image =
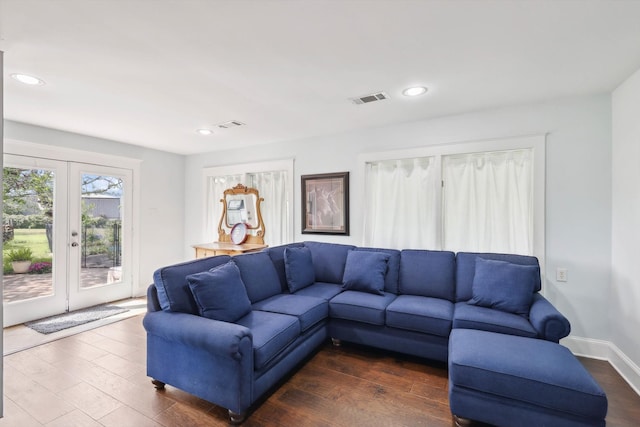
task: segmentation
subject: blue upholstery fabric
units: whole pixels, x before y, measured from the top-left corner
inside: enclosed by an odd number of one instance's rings
[[[538,332],[526,318],[515,314],[478,306],[470,305],[465,302],[459,302],[455,304],[453,322],[453,329],[473,329],[534,338],[538,336]]]
[[[253,309],[263,311],[285,314],[295,316],[299,319],[301,331],[304,332],[319,322],[325,320],[328,316],[328,302],[321,298],[297,295],[280,294],[261,301],[253,305]]]
[[[390,255],[381,252],[359,251],[349,251],[347,258],[343,279],[343,290],[354,290],[372,293],[384,296],[385,278],[388,262]]]
[[[262,311],[253,311],[235,323],[244,326],[250,330],[253,336],[254,366],[254,370],[259,370],[264,367],[290,344],[300,335],[300,323],[297,317],[281,314]]]
[[[401,254],[399,280],[399,293],[404,294],[438,298],[454,301],[455,279],[455,254],[451,252],[441,251],[413,250],[403,250]]]
[[[315,272],[313,268],[313,264],[310,250],[306,247],[290,247],[285,249],[284,254],[285,270],[288,288],[291,293],[309,286],[315,282]]]
[[[399,274],[401,251],[394,249],[374,248],[362,247],[354,248],[354,251],[367,251],[384,253],[389,255],[389,259],[387,265],[387,271],[385,275],[385,283],[384,290],[391,293],[398,294],[398,288]]]
[[[238,266],[241,276],[246,288],[249,299],[253,303],[281,293],[282,291],[278,275],[269,255],[265,252],[256,252],[239,255],[232,258],[233,262]]]
[[[221,321],[234,322],[247,314],[251,311],[251,304],[249,300],[237,266],[232,261],[209,270],[187,276],[187,281],[196,301],[201,316]]]
[[[456,256],[456,284],[455,288],[456,302],[461,301],[466,301],[472,298],[472,294],[473,280],[475,273],[476,258],[480,256],[484,259],[504,261],[521,265],[534,265],[539,266],[537,258],[530,256],[507,254],[485,253],[475,253],[459,252]],[[539,278],[534,287],[534,292],[539,292],[541,289],[541,282]]]
[[[269,247],[263,250],[263,251],[268,253],[273,263],[279,278],[282,290],[284,292],[288,290],[285,268],[284,251],[289,247],[304,247],[304,243],[291,243],[289,244],[281,245],[277,246]]]
[[[567,318],[558,311],[551,303],[538,293],[533,296],[533,301],[529,315],[529,321],[538,333],[538,337],[551,341],[556,342],[570,334],[571,326]]]
[[[474,305],[491,308],[516,314],[528,316],[536,283],[540,283],[540,271],[539,266],[528,265],[520,265],[498,260],[488,260],[478,257],[476,261],[476,266],[472,289],[472,299],[467,302]]]
[[[356,247],[355,246],[320,242],[310,242],[303,242],[311,251],[315,274],[315,280],[319,282],[336,283],[341,285],[348,252]]]
[[[520,402],[577,416],[600,420],[604,420],[607,412],[607,401],[605,393],[582,365],[567,348],[552,342],[480,331],[459,329],[451,332],[449,350],[449,369],[450,383],[460,388],[480,392],[492,397],[511,399]]]
[[[181,312],[192,314],[198,314],[199,310],[196,304],[186,278],[188,275],[205,271],[228,262],[230,258],[229,256],[215,256],[173,265],[158,269],[154,273],[153,277],[160,305],[164,311]]]
[[[446,337],[451,333],[454,308],[454,304],[447,300],[436,298],[408,295],[400,295],[392,302],[388,306],[386,310],[386,325],[397,328],[409,330]]]
[[[345,291],[329,300],[329,311],[330,317],[363,322],[376,325],[385,325],[385,309],[397,296],[388,292],[383,295],[375,295],[370,293],[355,291]]]
[[[298,295],[316,297],[321,298],[328,301],[341,292],[343,291],[341,285],[333,283],[317,282],[310,286],[300,290],[294,294]]]

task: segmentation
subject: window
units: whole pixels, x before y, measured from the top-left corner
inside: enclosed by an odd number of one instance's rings
[[[278,245],[291,242],[293,238],[292,210],[293,180],[293,159],[279,161],[208,168],[204,170],[205,187],[205,198],[204,239],[208,240],[217,239],[219,221],[222,214],[222,205],[219,199],[222,199],[224,190],[231,188],[240,183],[248,187],[257,188],[264,201],[261,205],[261,211],[265,225],[265,243],[270,246]]]
[[[369,246],[481,252],[503,252],[542,256],[544,251],[544,136],[430,147],[409,151],[364,155],[365,207],[364,244]]]

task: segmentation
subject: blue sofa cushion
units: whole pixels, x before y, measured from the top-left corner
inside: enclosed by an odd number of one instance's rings
[[[306,247],[287,247],[284,252],[285,269],[288,288],[291,293],[293,293],[310,285],[315,282],[315,273],[310,250]]]
[[[330,317],[363,322],[375,325],[385,325],[385,311],[388,305],[396,298],[396,294],[386,293],[383,295],[375,295],[370,293],[355,291],[345,291],[329,300],[329,313]]]
[[[342,291],[341,285],[333,283],[317,282],[312,285],[302,289],[296,292],[295,295],[309,296],[314,297],[321,298],[327,301],[331,300],[331,299]]]
[[[455,301],[469,301],[472,297],[473,280],[475,275],[476,261],[477,257],[490,260],[499,260],[521,265],[532,265],[539,266],[537,258],[530,256],[508,254],[486,253],[477,253],[459,252],[456,256],[456,282],[455,289],[456,297]],[[539,277],[535,284],[534,292],[539,292],[541,289],[541,281]]]
[[[233,263],[229,262],[211,270],[186,276],[188,283],[199,309],[200,315],[211,319],[229,322],[234,322],[247,314],[251,311],[251,304],[249,300],[237,266]]]
[[[261,301],[253,305],[252,309],[290,315],[297,317],[300,323],[301,331],[304,332],[319,322],[328,318],[328,301],[321,298],[297,295],[285,294],[280,294]]]
[[[498,260],[488,260],[478,257],[476,261],[476,266],[472,289],[472,298],[468,304],[491,308],[524,316],[528,316],[533,297],[536,281],[540,281],[540,271],[538,266],[530,265],[520,265]]]
[[[257,252],[239,255],[232,258],[233,261],[238,267],[249,298],[252,303],[265,299],[274,295],[282,293],[282,289],[277,272],[267,252]]]
[[[512,335],[536,338],[539,334],[529,321],[523,316],[479,306],[470,305],[465,302],[459,302],[455,304],[453,323],[453,329],[470,329],[481,330]]]
[[[356,246],[319,242],[303,242],[311,251],[315,274],[315,280],[319,282],[336,283],[341,285],[346,262],[347,255],[349,251],[354,249]]]
[[[390,255],[381,252],[359,251],[349,251],[347,258],[343,279],[343,290],[355,290],[372,293],[380,295],[384,295],[385,276]]]
[[[399,273],[401,252],[395,249],[373,248],[363,247],[359,247],[353,250],[356,251],[364,251],[379,252],[389,254],[389,258],[387,266],[387,271],[385,275],[385,281],[384,290],[391,293],[398,294],[398,289]]]
[[[560,412],[596,420],[604,420],[607,410],[607,401],[605,393],[589,373],[567,348],[548,341],[473,330],[455,330],[451,334],[449,352],[450,382],[457,387],[483,393],[494,399],[506,399]]]
[[[425,333],[444,337],[448,337],[451,331],[453,318],[454,306],[452,302],[443,299],[409,295],[399,295],[394,301],[389,304],[386,310],[386,325],[391,327]]]
[[[237,321],[236,323],[246,327],[251,331],[253,338],[254,366],[254,370],[261,370],[300,335],[300,323],[297,317],[288,315],[263,311],[251,311],[250,313]]]
[[[231,258],[225,255],[194,260],[161,268],[155,271],[153,277],[160,305],[164,311],[180,312],[198,315],[199,310],[189,286],[186,277],[191,274],[202,272],[226,263]]]
[[[440,251],[416,250],[402,250],[401,255],[399,277],[399,294],[414,295],[445,299],[453,302],[455,289],[455,256],[454,252]]]

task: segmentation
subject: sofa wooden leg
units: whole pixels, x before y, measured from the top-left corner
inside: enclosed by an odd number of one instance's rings
[[[456,427],[469,427],[473,425],[474,424],[472,420],[465,418],[460,417],[454,414],[453,417],[455,424]]]
[[[156,389],[157,390],[164,390],[165,388],[165,383],[162,382],[154,379],[154,380],[151,381],[154,386]]]
[[[236,424],[241,424],[245,419],[246,414],[242,413],[238,414],[230,410],[227,412],[229,413],[229,417],[231,424],[238,425]]]
[[[341,340],[339,339],[331,338],[332,342],[332,344],[336,347],[340,347],[341,345]]]

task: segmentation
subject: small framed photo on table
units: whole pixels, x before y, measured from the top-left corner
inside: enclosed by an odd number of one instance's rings
[[[309,175],[302,175],[301,180],[302,198],[302,234],[318,234],[349,235],[349,172]]]

